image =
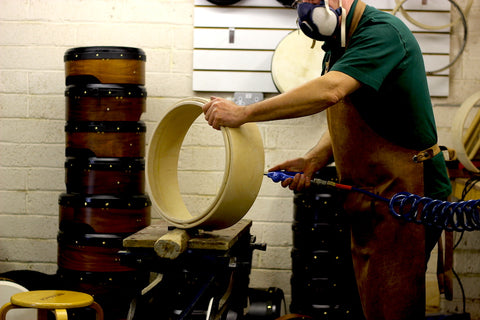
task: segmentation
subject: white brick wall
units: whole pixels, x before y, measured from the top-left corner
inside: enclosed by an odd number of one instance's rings
[[[195,95],[209,97],[209,93],[196,94],[192,89],[193,0],[1,0],[0,5],[0,272],[22,269],[29,269],[52,273],[56,272],[56,234],[58,230],[58,195],[65,190],[63,165],[65,160],[64,128],[65,102],[63,94],[65,87],[63,55],[68,48],[80,46],[111,45],[139,47],[146,51],[147,112],[141,117],[147,124],[147,142],[163,112],[180,99]],[[257,199],[246,218],[254,220],[252,231],[260,242],[267,242],[267,252],[255,252],[251,283],[253,287],[279,286],[289,295],[292,206],[292,192],[266,180]],[[458,106],[470,95],[480,89],[480,40],[480,3],[475,1],[469,17],[469,42],[461,59],[451,72],[450,98],[434,99],[435,111],[441,144],[451,145],[450,126]],[[313,145],[326,128],[325,116],[321,114],[306,118],[259,124],[265,146],[266,167],[303,153]],[[472,313],[472,319],[480,319],[480,268],[479,251],[480,233],[467,233],[455,256],[455,265],[462,278],[467,296],[467,310]],[[222,141],[216,138],[212,139],[212,131],[200,126],[198,134],[188,142],[193,146],[214,140],[209,146],[215,155],[221,154]],[[211,165],[211,157],[200,154],[194,148],[186,151],[197,161],[181,163],[187,167]],[[461,310],[459,288],[456,284],[454,302],[443,302],[445,310]],[[456,52],[463,31],[456,28],[453,33],[452,52]],[[203,205],[201,201],[193,198],[192,203]],[[461,0],[460,4],[463,8],[467,0]],[[221,164],[216,163],[217,169],[221,171]],[[153,212],[155,219],[159,219],[158,213]]]

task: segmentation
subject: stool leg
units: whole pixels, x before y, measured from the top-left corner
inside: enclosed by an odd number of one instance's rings
[[[68,320],[68,316],[67,311],[66,309],[55,309],[54,311],[56,319],[57,320]]]
[[[96,312],[96,320],[102,320],[104,319],[104,315],[102,307],[96,302],[94,301],[90,307],[94,309]]]
[[[18,307],[14,305],[9,302],[9,303],[4,304],[0,310],[0,320],[6,320],[6,316],[9,310],[17,308]]]

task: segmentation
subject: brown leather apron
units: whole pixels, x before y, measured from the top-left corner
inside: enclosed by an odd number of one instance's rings
[[[351,192],[346,195],[344,207],[351,220],[352,246],[352,255],[357,283],[364,313],[367,319],[425,319],[425,230],[423,226],[412,223],[407,223],[394,218],[389,211],[387,203],[360,193]],[[335,162],[341,183],[352,185],[362,188],[388,198],[401,191],[405,191],[422,196],[424,192],[423,177],[423,163],[411,159],[416,155],[431,157],[433,154],[407,149],[393,144],[375,133],[364,121],[348,98],[327,109],[327,116],[333,148]],[[360,19],[366,4],[358,0],[349,32],[349,39]]]
[[[412,223],[406,223],[393,217],[389,212],[387,203],[356,192],[351,192],[346,195],[344,207],[351,220],[352,244],[352,255],[356,277],[363,309],[367,319],[425,319],[425,232],[423,226]],[[395,193],[406,191],[423,196],[423,164],[414,162],[411,157],[418,151],[406,149],[395,145],[379,136],[365,123],[348,99],[328,109],[327,114],[334,153],[335,162],[341,183],[353,185],[375,193],[390,199]]]

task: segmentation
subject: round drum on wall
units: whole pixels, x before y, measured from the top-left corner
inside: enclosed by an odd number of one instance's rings
[[[299,29],[291,32],[281,40],[274,52],[272,59],[271,67],[272,77],[275,85],[280,92],[285,92],[291,89],[317,77],[321,76],[324,52],[321,48],[323,42],[317,41],[315,42],[310,38],[305,35]]]
[[[202,107],[208,100],[200,98],[190,98],[179,101],[163,117],[153,132],[148,151],[146,165],[147,184],[150,189],[152,204],[169,223],[180,228],[188,228],[199,227],[205,229],[220,229],[228,227],[239,221],[247,212],[255,200],[263,180],[264,164],[264,154],[262,138],[259,130],[256,124],[250,123],[245,124],[238,128],[221,128],[223,138],[225,146],[225,165],[223,179],[213,202],[201,213],[194,215],[187,208],[182,198],[177,177],[179,154],[184,138],[193,122],[202,114]],[[195,180],[190,182],[195,185]]]
[[[96,46],[94,47],[80,47],[67,50],[64,55],[66,83],[68,85],[76,84],[115,83],[145,85],[145,68],[146,56],[144,51],[138,48],[126,47],[104,46]]]

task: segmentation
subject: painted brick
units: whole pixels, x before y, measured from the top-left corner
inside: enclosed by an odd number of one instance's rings
[[[65,115],[65,97],[62,93],[62,95],[34,95],[30,96],[30,103],[29,107],[28,114],[30,118],[46,119],[59,120],[66,120]],[[58,123],[60,131],[64,131],[64,123]]]
[[[17,270],[29,270],[36,271],[52,275],[56,273],[58,267],[56,263],[51,263],[25,262],[15,262],[1,261],[0,259],[0,273]]]
[[[20,144],[0,143],[0,146],[2,150],[2,155],[0,158],[0,166],[13,167],[28,167],[32,166],[37,167],[59,167],[63,166],[65,155],[65,145],[45,144],[46,145],[36,144]]]
[[[458,245],[457,249],[463,249],[478,250],[480,247],[480,232],[465,232],[463,235],[462,239]]]
[[[17,1],[0,1],[0,20],[20,20],[28,18],[28,10],[25,9],[28,8],[28,0],[21,0]]]
[[[262,253],[259,257],[258,265],[252,265],[256,268],[269,269],[279,269],[290,270],[291,266],[291,247],[276,247],[272,245],[268,246],[266,251]]]
[[[16,213],[22,214],[26,213],[26,197],[25,192],[17,191],[5,191],[1,190],[0,193],[0,211],[3,214],[18,214]]]
[[[53,94],[57,95],[59,94],[63,94],[65,90],[65,78],[64,71],[57,71],[33,72],[29,72],[29,94]]]
[[[457,273],[461,274],[466,273],[470,274],[471,272],[476,274],[480,273],[480,256],[478,253],[478,247],[477,250],[455,250],[454,263],[454,267]]]
[[[46,1],[38,0],[32,0],[29,7],[30,19],[41,21],[60,22],[91,21],[112,22],[119,21],[123,13],[122,0],[117,0],[108,1],[104,0],[96,1],[97,0],[77,1],[71,0],[67,1],[57,0]]]
[[[3,118],[23,118],[27,117],[28,113],[29,101],[29,97],[25,95],[17,94],[0,94],[0,113]]]
[[[253,204],[251,209],[246,217],[247,218],[260,222],[291,222],[293,215],[293,199],[289,198],[274,198],[259,196]]]
[[[28,87],[28,76],[27,72],[19,71],[8,71],[0,70],[0,79],[3,79],[0,82],[0,93],[27,93]]]
[[[17,21],[19,22],[0,23],[0,31],[2,35],[0,39],[0,45],[9,45],[16,46],[20,45],[25,46],[47,46],[51,45],[58,46],[67,46],[72,44],[68,42],[74,40],[75,30],[70,24],[60,23],[25,22]],[[31,50],[42,49],[40,48],[23,47],[22,50],[18,50],[20,54],[24,50],[30,51]],[[31,57],[33,62],[34,60],[35,54]],[[60,50],[62,48],[56,48]]]
[[[2,141],[13,143],[21,143],[25,144],[30,143],[63,143],[65,134],[64,129],[65,122],[53,120],[42,120],[40,121],[32,119],[24,119],[20,120],[14,119],[0,119],[1,128],[0,132]]]
[[[51,262],[56,262],[57,258],[57,247],[56,240],[34,239],[4,239],[2,241],[2,261],[15,261],[17,262],[22,261]]]
[[[148,91],[150,95],[154,96],[158,96],[175,97],[182,98],[194,95],[192,91],[192,80],[191,75],[185,74],[172,74],[154,73],[146,74],[146,83],[148,83]]]
[[[26,180],[27,182],[28,169],[12,168],[0,168],[0,190],[25,190],[27,185]]]
[[[0,48],[0,69],[40,70],[59,70],[63,72],[64,68],[63,63],[63,48],[49,47],[27,47],[27,48],[16,46],[4,46]]]
[[[39,214],[44,215],[57,216],[59,208],[58,204],[59,192],[39,191],[31,191],[26,194],[27,198],[26,206],[28,214]]]
[[[64,168],[36,168],[29,170],[27,178],[27,182],[28,190],[44,190],[63,191],[65,188],[65,172]]]
[[[136,24],[130,23],[119,23],[111,24],[103,23],[85,24],[80,24],[76,27],[76,39],[75,46],[97,46],[99,45],[136,47],[144,50],[147,55],[147,63],[150,59],[150,55],[147,48],[169,48],[172,41],[172,34],[169,26],[158,24],[146,24],[140,23]],[[91,37],[94,33],[94,38]]]
[[[58,231],[58,217],[50,217],[35,215],[2,215],[0,218],[0,238],[29,238],[50,239],[55,238]]]

